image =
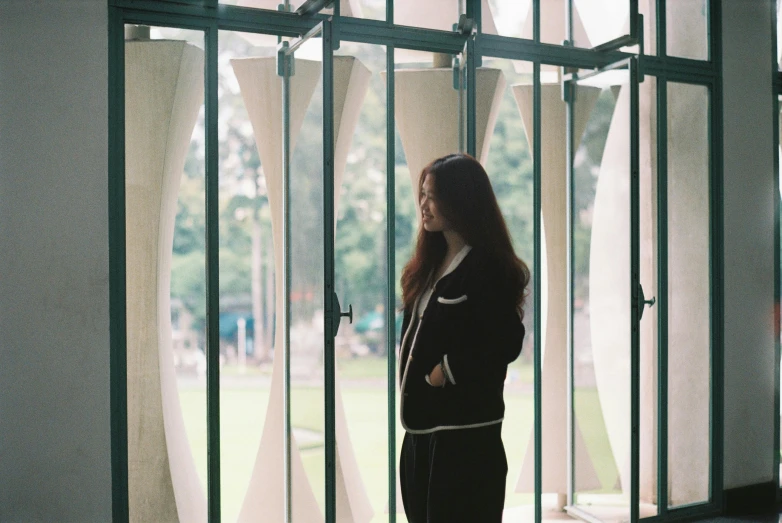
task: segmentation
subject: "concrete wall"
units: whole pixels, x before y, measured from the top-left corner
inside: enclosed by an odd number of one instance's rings
[[[773,209],[774,187],[772,134],[776,119],[772,110],[772,42],[771,9],[769,0],[722,0],[723,17],[724,95],[724,218],[725,290],[724,302],[725,386],[725,445],[724,468],[725,489],[771,481],[773,472],[773,455],[776,444],[773,440],[774,417],[780,415],[774,411],[773,268]]]
[[[107,182],[107,0],[1,0],[0,5],[0,522],[70,521],[83,522],[111,520]]]

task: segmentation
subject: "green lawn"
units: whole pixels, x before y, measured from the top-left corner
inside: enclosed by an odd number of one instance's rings
[[[340,375],[350,383],[342,385],[342,394],[351,440],[367,492],[376,513],[375,521],[388,521],[385,512],[388,485],[387,427],[387,390],[377,379],[386,377],[385,361],[374,359],[363,364],[359,359],[340,363]],[[257,387],[224,387],[221,391],[221,429],[222,507],[225,521],[235,521],[242,503],[258,449],[268,400],[268,389]],[[318,501],[323,507],[324,487],[322,434],[323,430],[323,392],[314,388],[293,388],[292,393],[291,419],[295,429],[306,429],[306,435],[314,439],[300,445],[303,462]],[[529,441],[533,418],[533,401],[531,393],[508,391],[506,395],[506,416],[503,428],[503,437],[509,462],[507,506],[532,503],[533,495],[513,493]],[[616,469],[605,432],[596,391],[592,389],[577,390],[578,419],[604,491],[612,491],[617,479]],[[182,388],[180,395],[186,428],[202,483],[206,485],[206,429],[205,390],[201,388]],[[397,450],[401,444],[403,432],[397,422]],[[527,369],[520,369],[521,374],[528,374]]]

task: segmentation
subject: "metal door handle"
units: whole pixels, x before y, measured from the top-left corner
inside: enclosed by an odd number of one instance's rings
[[[342,311],[337,294],[333,291],[332,298],[332,311],[336,311],[332,316],[332,331],[334,336],[336,336],[338,332],[340,323],[342,317],[348,317],[350,323],[352,324],[353,318],[353,313],[352,304],[349,304],[349,310],[344,312]]]
[[[652,297],[651,299],[647,300],[644,294],[643,288],[639,283],[638,288],[638,298],[639,318],[639,322],[641,318],[642,319],[644,311],[646,306],[652,307],[656,302],[656,298]]]
[[[340,311],[340,317],[348,317],[349,319],[349,323],[352,324],[353,318],[353,313],[352,304],[349,304],[349,310],[347,311]]]

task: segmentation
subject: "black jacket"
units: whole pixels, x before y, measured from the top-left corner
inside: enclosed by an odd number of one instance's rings
[[[513,294],[489,258],[473,248],[455,269],[438,280],[421,319],[416,312],[417,306],[404,312],[400,350],[401,422],[406,431],[413,433],[425,433],[437,430],[475,427],[500,422],[504,415],[503,387],[508,364],[519,356],[525,331]],[[443,388],[429,385],[427,376],[441,361],[446,371],[446,384]]]

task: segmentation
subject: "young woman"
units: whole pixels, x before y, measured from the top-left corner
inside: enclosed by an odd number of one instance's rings
[[[514,253],[511,240],[486,173],[478,161],[465,154],[454,154],[435,160],[423,170],[419,183],[421,223],[414,255],[404,269],[401,280],[404,312],[400,353],[401,419],[405,432],[400,467],[403,503],[409,523],[500,523],[503,511],[507,463],[500,432],[504,413],[503,388],[508,364],[518,357],[525,332],[522,307],[529,278],[529,268]]]

